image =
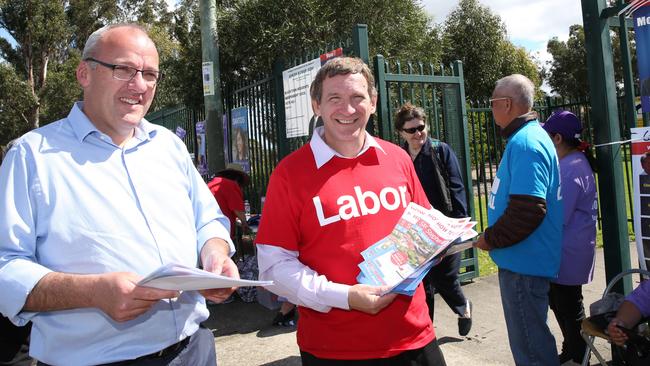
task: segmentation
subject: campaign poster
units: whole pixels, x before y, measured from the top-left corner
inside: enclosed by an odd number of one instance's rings
[[[342,48],[337,49],[323,54],[315,59],[283,71],[283,77],[284,97],[286,124],[286,134],[287,138],[291,138],[305,136],[309,136],[313,130],[318,124],[318,120],[314,115],[311,104],[310,89],[311,84],[321,66],[331,59],[342,55]]]
[[[229,124],[228,116],[224,112],[222,120],[223,136],[223,142],[224,156],[226,160],[226,161],[231,162],[231,160],[229,156],[229,127],[228,129]]]
[[[181,126],[177,126],[175,130],[175,134],[181,139],[184,139],[186,135],[186,131]]]
[[[632,168],[634,192],[633,198],[634,216],[633,221],[635,236],[640,268],[645,269],[650,268],[650,127],[631,128],[632,148]]]
[[[248,107],[240,107],[231,110],[232,126],[231,132],[232,140],[231,148],[232,156],[232,162],[241,165],[246,172],[250,174],[249,145]]]
[[[196,153],[197,161],[197,169],[201,175],[208,175],[208,170],[206,152],[206,143],[205,139],[206,135],[206,130],[205,121],[198,121],[196,124],[196,132],[197,154]]]
[[[635,34],[637,62],[642,111],[645,113],[650,113],[650,5],[644,5],[637,9],[633,14],[633,18]]]

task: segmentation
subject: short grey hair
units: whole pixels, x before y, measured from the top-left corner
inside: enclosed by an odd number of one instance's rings
[[[530,79],[523,75],[519,74],[513,74],[502,78],[497,81],[494,90],[507,91],[509,97],[511,97],[514,103],[525,107],[529,110],[532,110],[534,101],[535,87],[534,83]]]
[[[82,60],[86,60],[87,58],[95,56],[97,49],[99,41],[104,35],[107,32],[112,29],[123,27],[127,27],[137,29],[141,31],[150,38],[147,29],[140,25],[135,23],[117,23],[113,24],[109,24],[102,27],[93,32],[88,38],[85,44],[82,54]]]

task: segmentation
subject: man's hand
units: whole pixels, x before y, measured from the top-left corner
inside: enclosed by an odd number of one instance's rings
[[[119,322],[131,320],[146,312],[156,303],[162,299],[174,298],[180,296],[178,291],[163,290],[137,286],[141,276],[130,272],[113,272],[101,274],[92,274],[86,275],[51,272],[44,276],[31,291],[22,310],[27,311],[43,312],[85,308],[98,308],[114,320]]]
[[[610,322],[607,328],[607,331],[609,335],[611,342],[619,346],[623,346],[628,339],[627,335],[620,328],[619,330],[618,326],[628,327],[619,319],[614,317]]]
[[[229,256],[229,245],[224,241],[217,238],[212,238],[206,242],[201,252],[201,258],[204,270],[221,275],[233,278],[239,278],[238,270],[236,265]],[[205,298],[216,303],[224,302],[234,291],[236,287],[231,288],[214,289],[199,291]]]
[[[156,303],[162,299],[174,298],[180,296],[178,291],[165,290],[136,286],[137,282],[142,278],[135,273],[123,272],[112,272],[107,274],[98,275],[98,290],[94,294],[96,306],[114,320],[120,322],[131,320],[141,315],[146,312]]]
[[[484,234],[481,234],[477,240],[475,241],[473,245],[478,248],[483,250],[488,251],[492,249],[487,242],[484,237]]]
[[[381,287],[357,284],[349,288],[348,297],[349,308],[373,315],[378,313],[392,302],[396,298],[397,294],[391,294],[381,295],[382,292],[389,289],[385,286]]]

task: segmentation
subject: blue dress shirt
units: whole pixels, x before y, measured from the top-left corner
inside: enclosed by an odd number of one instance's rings
[[[175,262],[190,266],[198,265],[200,249],[209,238],[217,237],[226,240],[234,251],[229,235],[229,223],[196,170],[183,142],[166,129],[143,120],[123,148],[116,146],[108,136],[98,131],[82,111],[83,103],[76,103],[67,117],[26,134],[10,149],[0,169],[0,311],[18,325],[33,321],[30,354],[39,360],[53,365],[86,365],[130,359],[160,350],[194,333],[209,314],[202,296],[195,291],[184,292],[176,299],[160,301],[148,312],[131,321],[115,322],[99,309],[91,308],[33,313],[21,311],[28,295],[39,280],[50,271],[81,274],[95,274],[120,271],[134,272],[144,276],[163,264]]]

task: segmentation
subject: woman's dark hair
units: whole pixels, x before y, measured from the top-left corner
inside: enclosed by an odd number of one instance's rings
[[[401,131],[403,127],[406,122],[415,119],[419,119],[426,123],[426,114],[422,108],[415,106],[408,102],[402,106],[395,116],[394,126],[397,131]]]
[[[563,141],[568,147],[573,148],[583,152],[590,166],[591,170],[595,173],[597,172],[596,160],[592,153],[590,145],[584,141],[578,138],[564,139],[564,136]]]
[[[236,171],[230,170],[223,170],[225,171],[218,172],[215,176],[224,178],[232,180],[236,182],[241,188],[245,187],[246,179],[245,181],[245,176],[241,173]]]

